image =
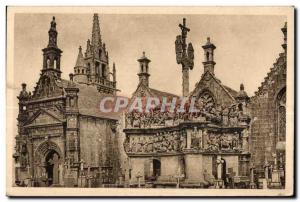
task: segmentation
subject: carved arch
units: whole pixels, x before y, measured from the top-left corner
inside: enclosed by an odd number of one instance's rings
[[[41,162],[44,162],[46,157],[47,156],[49,152],[54,151],[61,157],[59,158],[63,158],[62,152],[58,145],[52,141],[46,140],[40,144],[36,149],[34,152],[34,156],[35,160],[37,160]]]

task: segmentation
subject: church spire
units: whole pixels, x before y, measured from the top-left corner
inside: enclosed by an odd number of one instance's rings
[[[56,23],[54,15],[50,24],[50,28],[48,32],[49,38],[48,46],[42,50],[43,52],[43,68],[42,72],[50,71],[55,73],[59,79],[61,75],[60,67],[61,55],[62,51],[57,47],[57,37],[58,33],[56,29]]]
[[[99,47],[101,44],[101,39],[100,30],[99,21],[98,14],[94,14],[93,19],[92,37],[91,45],[95,48],[95,47]]]
[[[214,74],[214,67],[216,63],[215,64],[214,57],[214,51],[216,48],[216,46],[210,41],[210,37],[207,37],[207,41],[205,45],[202,46],[202,47],[204,50],[204,54],[205,58],[203,63],[204,67],[204,73],[208,71],[213,74]]]
[[[84,59],[82,51],[82,47],[80,45],[79,47],[79,52],[77,58],[75,67],[83,67],[84,65]]]
[[[79,50],[76,62],[74,69],[74,81],[80,83],[86,83],[88,82],[87,75],[87,69],[85,65],[84,59],[81,46],[79,46]]]
[[[149,75],[150,77],[149,70],[149,63],[152,61],[145,56],[145,52],[143,52],[142,58],[138,59],[139,64],[140,62],[140,72],[138,74],[139,78],[139,82],[148,87],[149,87]]]

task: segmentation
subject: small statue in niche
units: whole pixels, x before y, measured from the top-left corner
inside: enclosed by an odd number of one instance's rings
[[[20,147],[20,166],[22,167],[26,167],[28,164],[28,156],[27,147],[26,143],[22,143]]]

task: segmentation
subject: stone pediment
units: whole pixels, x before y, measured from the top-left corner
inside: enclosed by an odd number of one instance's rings
[[[37,83],[37,85],[34,90],[32,98],[35,99],[40,99],[45,98],[54,97],[62,95],[63,91],[63,87],[60,85],[61,81],[56,74],[55,70],[49,71],[51,70],[48,71],[43,73],[39,79],[39,80]]]
[[[149,87],[146,86],[141,83],[139,83],[139,84],[135,92],[134,92],[132,97],[146,97],[151,96],[150,90]]]
[[[61,124],[66,121],[65,120],[59,117],[59,115],[52,112],[44,109],[41,109],[31,117],[25,125],[25,127],[32,127],[36,126],[47,125]]]
[[[237,92],[226,86],[221,83],[221,81],[208,71],[202,75],[202,76],[200,81],[196,84],[195,88],[190,94],[191,97],[195,97],[199,98],[202,94],[206,92],[210,92],[217,104],[222,105],[228,106],[231,103],[235,102],[235,97],[237,93]]]

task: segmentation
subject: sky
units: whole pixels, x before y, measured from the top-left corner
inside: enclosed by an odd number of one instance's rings
[[[102,15],[100,12],[99,17],[102,40],[105,44],[109,53],[110,67],[112,72],[112,63],[115,62],[117,71],[117,87],[122,91],[117,95],[130,96],[138,85],[138,72],[139,66],[137,60],[142,56],[143,50],[151,61],[149,65],[150,75],[150,87],[160,90],[181,95],[181,65],[176,64],[175,47],[175,39],[181,32],[177,24],[182,23],[182,17],[186,18],[187,25],[191,30],[188,34],[187,41],[192,43],[195,51],[194,68],[190,72],[190,92],[194,89],[195,85],[200,79],[203,72],[203,65],[204,55],[202,47],[205,43],[207,37],[211,37],[211,41],[217,47],[214,54],[215,64],[215,75],[224,84],[238,91],[240,83],[244,84],[246,91],[251,97],[258,88],[282,50],[283,36],[281,30],[286,20],[286,16],[234,15],[176,15],[172,14],[166,15],[142,14],[108,14]],[[24,14],[15,14],[14,31],[14,82],[7,84],[16,89],[21,89],[21,83],[25,82],[28,86],[28,90],[32,91],[38,80],[42,66],[42,49],[46,47],[48,42],[48,32],[52,16],[56,17],[58,36],[58,46],[62,51],[61,65],[62,77],[68,79],[69,73],[73,72],[80,44],[85,52],[87,39],[91,38],[93,14]]]

